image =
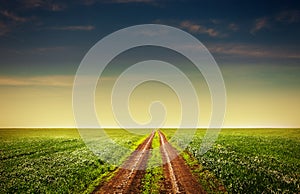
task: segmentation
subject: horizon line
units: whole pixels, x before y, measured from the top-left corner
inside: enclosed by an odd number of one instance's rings
[[[100,129],[98,128],[107,129],[154,129],[156,128],[146,127],[138,127],[140,128],[134,127],[129,128],[113,127],[112,126],[106,127],[65,127],[61,126],[63,127],[0,127],[0,129]],[[300,127],[296,127],[280,126],[228,126],[224,127],[220,127],[219,129],[296,129],[300,128]],[[177,127],[161,127],[157,129],[180,129]],[[200,127],[196,127],[196,129],[208,129],[210,128],[208,127],[198,126]],[[194,127],[181,127],[181,129],[195,129]],[[210,129],[218,129],[212,127]]]

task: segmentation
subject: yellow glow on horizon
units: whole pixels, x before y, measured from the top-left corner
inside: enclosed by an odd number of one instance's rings
[[[43,86],[38,84],[33,86],[28,85],[8,86],[0,86],[0,127],[76,127],[73,116],[72,103],[72,86]],[[300,121],[299,112],[300,108],[300,91],[288,88],[281,90],[270,88],[246,88],[236,87],[237,84],[243,85],[248,83],[236,83],[232,84],[227,84],[227,110],[224,122],[224,127],[300,127]],[[170,88],[160,86],[156,84],[150,85],[139,86],[132,94],[130,101],[130,106],[134,119],[140,122],[145,122],[149,120],[148,108],[152,101],[161,100],[166,106],[168,113],[166,123],[166,127],[176,127],[180,120],[180,108],[178,100]],[[98,116],[104,120],[104,126],[109,127],[118,127],[114,119],[109,103],[106,103],[110,93],[104,91],[104,93],[96,93],[96,105]],[[198,91],[199,99],[200,120],[199,127],[204,128],[208,125],[210,117],[211,105],[210,97],[208,91]],[[101,105],[101,100],[107,104]]]

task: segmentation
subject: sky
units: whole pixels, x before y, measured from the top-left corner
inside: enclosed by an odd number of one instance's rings
[[[183,30],[193,35],[207,47],[218,64],[223,75],[227,94],[227,106],[224,121],[224,127],[300,127],[300,1],[281,1],[225,1],[153,0],[85,0],[62,1],[48,0],[0,0],[0,127],[74,127],[76,123],[74,119],[72,105],[72,93],[74,77],[81,61],[92,46],[104,37],[117,30],[134,25],[143,24],[162,24],[172,26]],[[180,119],[180,102],[174,91],[161,83],[154,82],[141,84],[132,94],[130,100],[131,113],[136,121],[142,123],[147,122],[150,117],[148,110],[149,104],[154,101],[159,100],[163,102],[168,112],[166,116],[166,126],[177,126]],[[116,127],[117,125],[108,102],[111,94],[109,87],[112,87],[117,74],[123,67],[121,63],[107,70],[104,81],[105,88],[96,92],[96,110],[104,126]],[[202,88],[196,91],[199,96],[200,123],[198,127],[206,127],[209,123],[211,111],[211,101],[208,88],[203,78],[199,78]],[[192,75],[193,71],[188,69],[183,61],[182,67],[187,73]],[[134,57],[136,53],[129,51],[127,58]],[[161,76],[172,76],[158,71]],[[124,57],[124,64],[131,62]],[[153,52],[154,56],[160,52]]]

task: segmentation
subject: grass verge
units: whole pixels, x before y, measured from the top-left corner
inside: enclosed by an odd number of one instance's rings
[[[162,166],[162,160],[159,147],[160,147],[159,138],[158,133],[156,133],[153,140],[152,145],[151,157],[149,158],[145,176],[144,177],[142,181],[142,192],[143,194],[147,194],[149,193],[154,194],[159,193],[160,189],[163,184],[163,177],[164,179]]]

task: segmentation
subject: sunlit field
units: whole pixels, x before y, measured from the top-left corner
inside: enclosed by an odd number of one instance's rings
[[[198,173],[203,173],[203,180],[207,179],[205,171],[208,171],[223,183],[226,189],[230,193],[300,193],[300,129],[223,129],[220,134],[212,149],[203,155],[199,154],[202,138],[205,134],[205,130],[198,130],[193,140],[187,150],[197,159],[198,163],[202,165],[203,169]],[[180,145],[184,138],[173,140],[173,144]],[[163,130],[168,134],[175,133],[171,130]],[[201,184],[207,185],[207,181]]]
[[[223,129],[220,134],[212,149],[203,155],[199,155],[199,149],[206,130],[200,129],[196,132],[194,139],[182,155],[196,176],[207,192],[212,193],[216,192],[241,193],[300,193],[300,129]],[[116,165],[107,164],[92,153],[85,145],[76,129],[0,129],[0,193],[91,193],[97,185],[113,176],[116,169]],[[107,129],[106,131],[113,140],[119,144],[131,148],[125,153],[114,149],[115,153],[104,153],[123,161],[138,145],[146,136],[133,134],[119,129]],[[143,193],[158,193],[162,178],[162,172],[160,168],[148,169],[143,181]],[[148,166],[160,160],[160,153],[152,153]],[[170,142],[179,149],[184,137],[183,132],[181,138],[174,139]],[[162,129],[169,139],[175,131],[172,129]],[[152,147],[159,147],[157,134],[153,141]]]
[[[108,178],[116,168],[116,166],[108,164],[102,161],[89,150],[85,145],[76,129],[0,129],[0,175],[0,193],[74,193],[91,192],[98,183],[103,179]],[[122,145],[130,147],[134,150],[138,142],[143,136],[132,135],[123,130],[118,130],[112,129],[108,133],[114,141]],[[131,153],[118,153],[117,149],[114,153],[103,153],[115,158],[126,157]]]

